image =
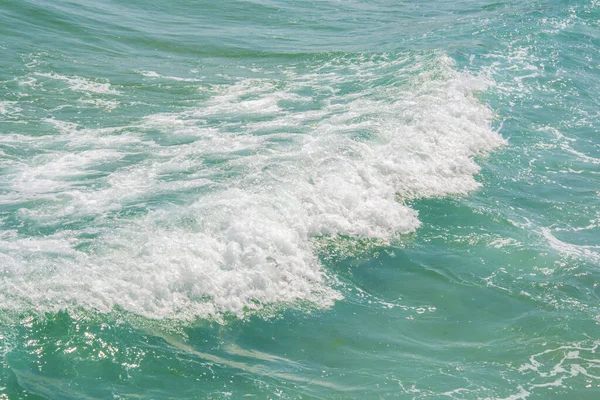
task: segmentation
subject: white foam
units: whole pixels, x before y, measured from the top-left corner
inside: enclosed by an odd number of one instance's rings
[[[111,87],[110,82],[102,82],[78,76],[67,76],[55,73],[35,73],[35,75],[52,79],[66,82],[70,89],[74,91],[101,94],[119,94],[119,92]]]
[[[145,71],[142,70],[138,71],[141,75],[145,77],[170,80],[182,82],[200,82],[201,80],[202,79],[192,78],[185,78],[174,76],[168,76],[162,75],[154,71]]]
[[[230,85],[221,85],[213,86],[212,90],[214,94],[204,107],[195,109],[191,116],[195,117],[202,117],[218,115],[224,116],[229,115],[239,116],[248,115],[273,115],[278,114],[281,110],[277,102],[284,100],[295,100],[302,99],[302,96],[283,90],[278,90],[271,80],[263,79],[245,79]]]
[[[79,102],[86,105],[90,105],[95,107],[104,109],[109,112],[114,110],[115,109],[119,106],[119,102],[115,100],[97,99],[80,99]]]
[[[581,152],[574,149],[570,144],[577,141],[577,139],[566,136],[557,129],[553,127],[549,126],[544,126],[537,129],[540,131],[545,132],[549,132],[555,135],[556,139],[556,143],[558,147],[567,152],[575,156],[579,160],[585,163],[600,164],[600,158],[596,158],[585,154]]]
[[[526,392],[531,393],[537,388],[558,387],[569,387],[567,381],[580,375],[585,376],[588,383],[596,382],[600,381],[600,376],[590,372],[597,369],[600,364],[600,359],[597,358],[597,350],[600,345],[597,341],[590,344],[581,343],[577,343],[561,346],[557,348],[551,348],[530,356],[529,361],[520,366],[518,371],[526,375],[533,375],[530,379]]]
[[[9,115],[17,113],[18,113],[22,110],[20,108],[16,106],[17,102],[13,101],[0,101],[0,115]]]
[[[34,208],[23,208],[18,215],[25,220],[55,226],[67,221],[90,221],[96,239],[88,239],[78,231],[61,231],[39,240],[34,250],[22,244],[24,237],[10,236],[0,244],[0,251],[6,258],[0,277],[0,303],[14,307],[25,305],[45,309],[80,306],[106,311],[116,306],[152,318],[191,318],[226,312],[239,314],[272,303],[306,300],[325,307],[340,297],[319,264],[311,239],[320,235],[356,235],[388,242],[398,234],[413,231],[421,225],[416,211],[404,203],[405,199],[466,193],[479,187],[473,176],[480,170],[473,158],[504,142],[491,127],[492,113],[473,94],[485,87],[486,81],[454,70],[452,60],[440,55],[388,60],[341,59],[324,65],[308,66],[306,74],[286,69],[286,80],[245,78],[211,88],[211,98],[196,106],[178,112],[149,115],[134,126],[93,130],[50,119],[59,134],[22,142],[45,153],[13,165],[9,193],[0,199],[5,205],[44,200]],[[145,137],[148,130],[186,139],[185,143],[164,146]],[[380,88],[373,83],[384,74],[403,83]],[[130,218],[118,216],[132,206],[145,208],[147,212]],[[105,169],[131,156],[143,155],[142,160],[117,167]],[[92,242],[88,250],[76,250],[80,245]],[[359,88],[344,94],[344,86]],[[71,252],[48,252],[67,247]],[[0,138],[18,143],[18,137]]]
[[[584,245],[578,245],[561,241],[553,235],[550,229],[546,228],[540,228],[541,232],[543,236],[547,241],[551,248],[562,254],[572,257],[590,261],[600,265],[600,246]]]
[[[79,184],[77,179],[93,172],[88,170],[88,167],[109,160],[115,160],[123,156],[115,151],[101,149],[103,150],[89,150],[78,153],[60,152],[35,156],[27,167],[22,168],[22,172],[16,175],[12,181],[12,189],[25,196],[34,197],[38,194],[49,193],[59,193],[63,192],[67,189]]]

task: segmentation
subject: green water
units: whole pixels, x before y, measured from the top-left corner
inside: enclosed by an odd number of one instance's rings
[[[600,145],[600,4],[596,1],[483,2],[303,1],[69,1],[19,0],[0,3],[0,399],[277,399],[600,399]]]

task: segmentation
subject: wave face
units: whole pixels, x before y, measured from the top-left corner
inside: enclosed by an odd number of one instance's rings
[[[49,127],[42,137],[16,133],[3,136],[0,143],[22,155],[5,158],[1,204],[13,210],[14,225],[35,225],[49,233],[34,239],[16,229],[3,231],[1,301],[12,308],[32,305],[42,311],[81,306],[106,312],[116,307],[151,318],[191,318],[225,312],[238,313],[272,303],[306,300],[325,307],[342,296],[332,288],[314,250],[311,238],[342,235],[390,241],[397,235],[414,231],[420,224],[416,211],[406,204],[406,200],[466,193],[479,187],[473,176],[480,170],[473,158],[503,143],[491,126],[492,112],[474,96],[486,88],[487,80],[456,71],[453,61],[442,53],[402,54],[333,54],[273,67],[252,67],[247,76],[225,75],[220,83],[161,75],[154,71],[135,71],[146,86],[156,87],[182,81],[196,95],[187,97],[185,106],[136,118],[124,126],[97,127],[52,116],[39,122]],[[61,93],[82,92],[93,107],[121,107],[128,88],[108,81],[36,71],[20,79],[40,91],[55,84]]]

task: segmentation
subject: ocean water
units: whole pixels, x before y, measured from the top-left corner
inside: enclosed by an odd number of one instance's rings
[[[596,0],[501,1],[281,0],[211,1],[5,0],[0,3],[0,399],[599,399],[600,391],[600,3]]]

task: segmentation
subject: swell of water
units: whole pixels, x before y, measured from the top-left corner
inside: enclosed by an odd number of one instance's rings
[[[106,312],[116,306],[152,318],[191,318],[225,311],[238,313],[270,303],[308,300],[324,307],[341,296],[328,286],[310,238],[335,235],[356,236],[390,241],[395,235],[414,231],[420,224],[415,211],[404,202],[409,199],[467,193],[479,187],[473,176],[480,170],[473,159],[503,142],[491,127],[492,112],[474,96],[488,84],[484,79],[456,71],[452,61],[442,54],[343,55],[302,65],[289,64],[275,71],[253,70],[260,77],[244,78],[228,77],[225,83],[205,86],[190,81],[204,99],[174,112],[150,114],[124,127],[92,128],[50,117],[51,133],[37,138],[16,134],[2,136],[2,145],[29,146],[37,155],[27,159],[5,159],[3,205],[20,209],[17,218],[51,228],[53,233],[39,238],[24,237],[14,230],[3,231],[2,302],[10,308],[29,307],[55,311],[70,306],[83,306]],[[68,90],[115,97],[124,90],[111,84],[51,73],[33,75],[40,85],[57,81]],[[94,221],[82,229],[58,229],[67,221]],[[151,83],[176,79],[142,71]],[[28,203],[38,204],[35,208],[21,208]]]

